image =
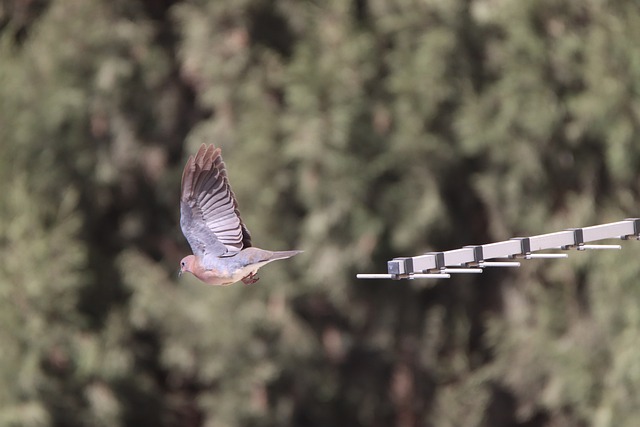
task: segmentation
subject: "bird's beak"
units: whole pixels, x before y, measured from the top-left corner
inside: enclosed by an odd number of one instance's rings
[[[183,273],[182,269],[179,269],[178,274],[179,279],[181,277]]]

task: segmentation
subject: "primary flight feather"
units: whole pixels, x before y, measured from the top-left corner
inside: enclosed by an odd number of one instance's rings
[[[257,248],[252,246],[250,233],[242,221],[234,194],[230,187],[220,148],[216,148],[212,145],[207,146],[203,144],[195,156],[190,156],[185,166],[182,177],[181,200],[181,228],[193,252],[181,260],[180,273],[189,272],[204,282],[211,285],[229,285],[241,280],[244,284],[251,284],[257,281],[256,273],[261,266],[276,260],[292,257],[302,251],[270,251]]]

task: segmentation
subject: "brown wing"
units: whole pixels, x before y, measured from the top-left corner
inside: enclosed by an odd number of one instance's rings
[[[216,257],[235,254],[244,248],[251,246],[251,236],[242,221],[237,206],[237,202],[228,182],[225,166],[221,156],[221,150],[212,145],[206,146],[202,144],[196,155],[189,158],[183,172],[182,181],[181,208],[181,228],[195,255],[200,256],[206,265],[206,259],[210,256]]]

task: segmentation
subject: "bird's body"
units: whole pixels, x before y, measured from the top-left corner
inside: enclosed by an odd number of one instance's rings
[[[230,257],[222,258],[218,258],[212,267],[206,268],[199,263],[198,258],[192,255],[188,256],[189,260],[189,271],[202,281],[211,285],[224,286],[232,284],[241,280],[248,284],[258,280],[254,277],[259,268],[273,261],[281,259],[286,259],[299,253],[301,251],[279,251],[275,252],[263,250],[258,248],[250,247],[241,251],[239,256],[235,255]]]
[[[183,172],[181,202],[181,228],[193,251],[193,255],[186,256],[181,262],[180,272],[190,272],[199,279],[208,284],[222,286],[231,284],[241,280],[246,284],[254,283],[258,280],[255,275],[260,267],[275,260],[288,258],[302,251],[270,251],[252,247],[250,234],[241,220],[234,194],[229,186],[225,166],[220,154],[220,149],[203,144],[196,155],[189,158]]]

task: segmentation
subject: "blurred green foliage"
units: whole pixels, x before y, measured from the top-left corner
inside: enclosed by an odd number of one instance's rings
[[[323,1],[267,0],[214,1],[0,0],[0,426],[524,426],[635,426],[640,416],[640,290],[633,242],[621,254],[575,254],[566,262],[529,262],[516,272],[487,272],[480,277],[425,283],[356,282],[355,272],[382,271],[386,259],[638,216],[640,152],[640,11],[635,2],[586,0]],[[264,268],[259,285],[210,288],[191,278],[176,280],[177,261],[190,250],[179,231],[179,183],[183,161],[205,141],[222,147],[240,208],[258,246],[273,249],[305,249],[305,255]]]

